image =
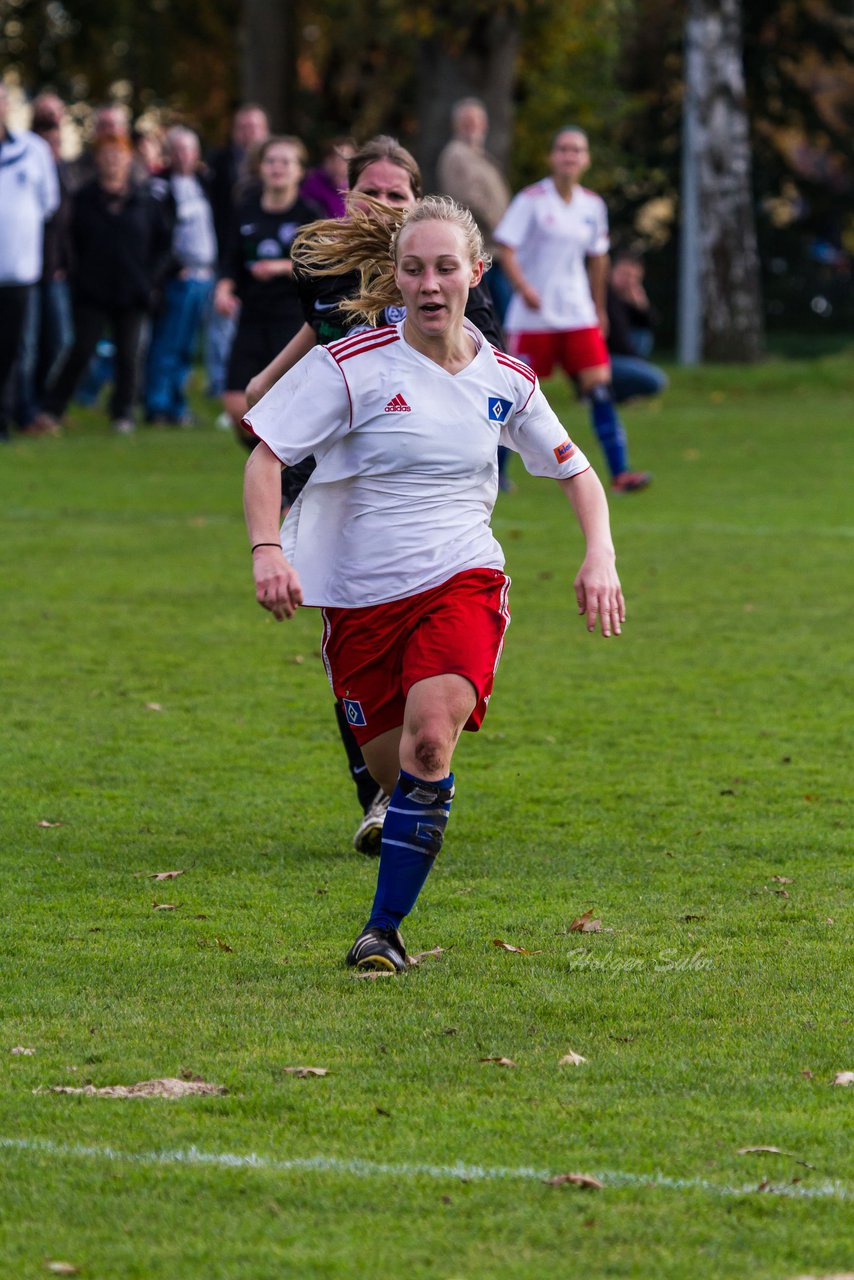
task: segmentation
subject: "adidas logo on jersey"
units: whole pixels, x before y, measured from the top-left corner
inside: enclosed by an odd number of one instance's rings
[[[402,394],[398,393],[385,406],[384,412],[389,413],[406,412],[410,412],[411,408],[407,403]]]

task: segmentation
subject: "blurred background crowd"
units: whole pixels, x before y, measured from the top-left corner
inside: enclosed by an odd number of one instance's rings
[[[187,425],[186,376],[193,361],[203,362],[205,386],[225,427],[235,419],[243,374],[266,344],[283,339],[298,316],[293,288],[272,264],[271,236],[282,250],[305,221],[342,214],[347,161],[355,145],[376,132],[394,133],[415,152],[429,190],[451,193],[472,207],[488,239],[514,192],[543,174],[554,129],[572,122],[592,141],[591,183],[607,202],[613,232],[609,336],[617,401],[661,391],[665,378],[650,362],[654,330],[659,350],[672,347],[677,335],[677,258],[686,209],[686,146],[698,150],[699,182],[729,200],[731,171],[746,166],[749,234],[758,246],[759,283],[751,306],[755,339],[739,349],[761,355],[767,338],[789,349],[850,332],[854,84],[850,6],[831,0],[665,4],[664,0],[495,2],[444,7],[389,2],[377,15],[362,0],[276,5],[259,0],[161,0],[145,9],[120,0],[13,0],[0,15],[0,430],[50,435],[74,397],[92,404],[109,384],[108,414],[115,431],[130,432],[137,422]],[[731,137],[715,132],[716,111],[726,97],[742,112],[745,149],[731,165]],[[722,56],[691,72],[691,22],[702,46],[732,30],[734,63]],[[699,102],[695,143],[686,143],[685,123],[692,92]],[[503,316],[510,293],[498,270],[492,280],[496,309]],[[730,236],[734,258],[743,244]]]

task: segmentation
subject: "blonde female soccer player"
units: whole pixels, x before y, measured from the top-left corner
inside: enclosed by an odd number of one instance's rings
[[[407,958],[399,926],[412,909],[442,843],[454,792],[452,755],[462,729],[477,730],[484,717],[509,618],[503,553],[489,526],[497,491],[497,443],[517,449],[530,473],[556,478],[572,504],[586,541],[586,555],[575,581],[576,599],[591,632],[598,616],[603,636],[618,634],[625,615],[603,487],[548,405],[530,368],[490,346],[463,315],[470,287],[481,279],[487,255],[472,215],[447,199],[428,198],[410,211],[386,248],[386,267],[347,306],[371,319],[394,300],[406,308],[405,319],[315,348],[249,412],[245,421],[261,441],[246,464],[245,503],[257,601],[281,620],[304,604],[323,609],[323,652],[331,685],[347,714],[372,774],[392,797],[383,830],[376,896],[368,919],[346,957],[349,965],[402,972]],[[280,472],[312,452],[318,465],[279,533]]]

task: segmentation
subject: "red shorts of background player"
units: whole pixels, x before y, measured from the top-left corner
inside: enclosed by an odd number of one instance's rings
[[[472,683],[478,701],[464,729],[475,732],[483,721],[510,616],[507,600],[510,579],[498,569],[477,569],[461,572],[439,586],[403,599],[361,608],[324,608],[323,658],[334,693],[341,702],[352,731],[359,745],[403,724],[406,698],[412,685],[430,676],[460,674]]]
[[[528,364],[540,380],[552,375],[556,363],[571,379],[584,370],[610,364],[606,344],[598,327],[559,332],[520,332],[509,336],[510,353]]]

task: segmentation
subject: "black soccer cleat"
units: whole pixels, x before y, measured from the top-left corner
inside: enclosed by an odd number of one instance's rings
[[[383,970],[389,972],[404,972],[407,967],[405,944],[398,930],[375,927],[366,927],[356,940],[347,955],[346,965],[364,970]]]

